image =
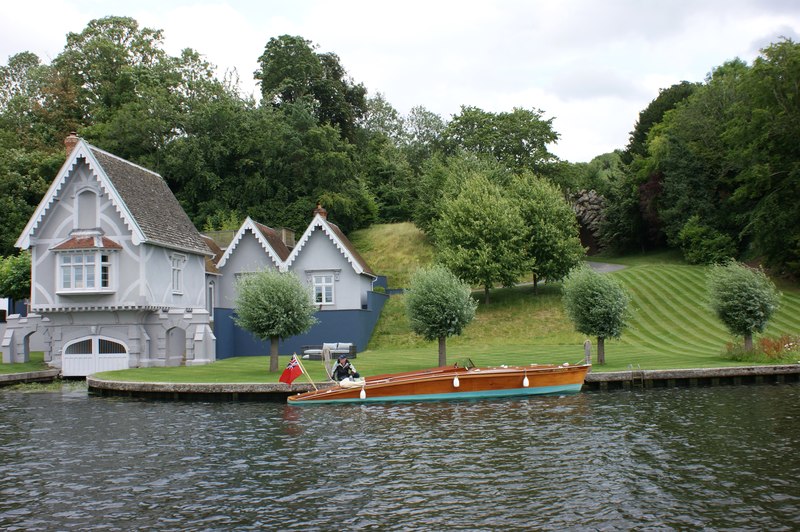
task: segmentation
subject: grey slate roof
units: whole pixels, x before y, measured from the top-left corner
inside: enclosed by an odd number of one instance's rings
[[[219,275],[221,274],[216,265],[224,253],[214,239],[207,235],[201,233],[201,236],[213,254],[213,257],[207,256],[205,260],[205,269],[206,273],[211,274]]]
[[[376,278],[376,275],[369,266],[348,238],[344,234],[342,230],[336,225],[330,222],[326,222],[336,234],[342,243],[347,249],[355,261],[357,261],[362,268],[364,272]]]
[[[277,231],[272,228],[254,221],[253,223],[255,226],[267,240],[272,248],[280,258],[281,261],[285,261],[289,257],[290,252],[286,245],[281,238]]]
[[[199,254],[210,255],[211,251],[161,176],[125,160],[110,154],[93,146],[89,148],[141,229],[149,243],[182,250],[192,251]]]

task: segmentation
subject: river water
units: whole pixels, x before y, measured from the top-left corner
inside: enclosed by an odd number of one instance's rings
[[[224,403],[164,402],[88,397],[83,389],[42,394],[0,390],[0,530],[445,530],[618,530],[623,529],[800,530],[800,384],[581,393],[572,396],[474,402],[292,407],[276,403]]]

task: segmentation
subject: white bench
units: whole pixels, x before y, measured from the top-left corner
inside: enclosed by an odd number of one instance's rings
[[[312,360],[322,360],[322,351],[326,348],[330,349],[331,359],[336,359],[339,355],[344,354],[350,359],[357,357],[357,350],[355,344],[348,342],[337,342],[333,343],[324,343],[321,345],[313,345],[303,346],[302,358]]]

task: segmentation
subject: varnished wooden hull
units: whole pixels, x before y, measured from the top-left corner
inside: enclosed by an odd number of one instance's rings
[[[287,403],[294,405],[337,403],[368,403],[373,402],[466,399],[575,393],[581,390],[589,365],[533,365],[480,368],[454,368],[446,367],[395,374],[368,377],[362,387],[341,388],[337,386],[332,388],[290,396]]]

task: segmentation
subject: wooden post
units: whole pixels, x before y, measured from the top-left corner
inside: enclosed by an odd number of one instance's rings
[[[293,356],[297,361],[302,371],[306,376],[309,381],[312,385],[316,392],[318,389],[308,373],[305,369],[299,358],[298,358],[295,353]]]
[[[591,342],[588,338],[584,343],[584,347],[585,363],[587,364],[591,364]]]

